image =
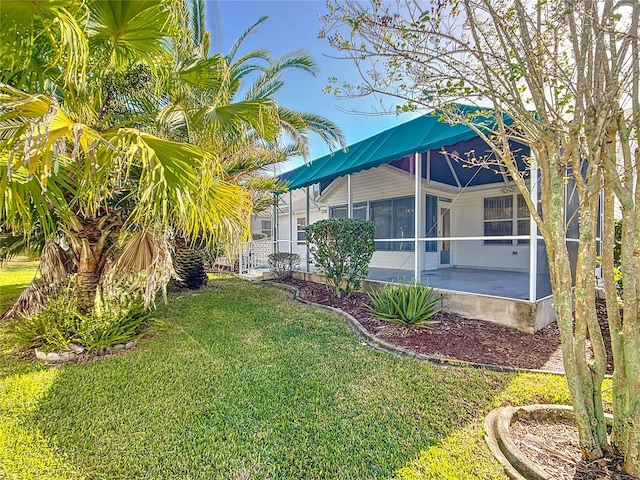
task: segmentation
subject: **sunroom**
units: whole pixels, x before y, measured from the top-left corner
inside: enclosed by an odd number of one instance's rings
[[[467,126],[440,123],[436,114],[428,114],[349,146],[347,150],[325,156],[281,176],[289,182],[290,191],[280,196],[280,206],[273,214],[273,250],[299,253],[302,259],[301,276],[314,277],[314,270],[304,239],[304,226],[322,218],[347,217],[372,220],[376,225],[376,250],[370,265],[367,288],[378,282],[407,282],[413,279],[433,286],[444,294],[446,308],[454,312],[531,332],[536,331],[554,320],[548,268],[544,244],[529,213],[524,199],[507,173],[497,166],[486,168],[460,161],[468,152],[491,156],[490,148]],[[533,200],[537,204],[536,171],[530,167],[528,146],[512,142],[511,147],[528,182]],[[577,221],[569,219],[567,223],[567,243],[577,246]],[[567,184],[566,201],[572,203],[572,184]]]

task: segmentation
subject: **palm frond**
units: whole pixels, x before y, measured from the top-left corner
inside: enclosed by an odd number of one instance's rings
[[[103,276],[102,282],[104,290],[108,293],[116,291],[118,287],[125,286],[130,293],[141,293],[146,309],[154,305],[157,292],[164,288],[175,274],[171,258],[170,245],[166,235],[159,232],[142,230],[136,232],[125,240],[115,261],[109,267]]]
[[[191,27],[192,41],[195,47],[201,46],[206,32],[205,17],[205,2],[202,0],[191,0],[191,13],[189,18]]]
[[[211,91],[216,92],[223,88],[229,84],[229,76],[226,62],[221,55],[217,54],[205,59],[192,61],[182,66],[178,73],[181,79],[188,84],[194,87]]]
[[[104,68],[119,71],[141,61],[152,68],[154,72],[161,71],[170,61],[166,47],[170,34],[168,27],[169,23],[169,11],[162,2],[154,0],[139,0],[135,1],[119,0],[90,0],[89,7],[91,15],[89,33],[90,45],[91,49],[104,64]]]
[[[46,79],[62,77],[62,83],[69,85],[84,85],[89,57],[88,41],[85,32],[88,15],[87,9],[83,2],[55,2],[43,0],[35,0],[27,2],[3,2],[1,10],[1,18],[2,41],[0,41],[0,81],[5,82],[11,81],[14,86],[26,88],[44,84]],[[60,65],[65,65],[61,71]]]
[[[257,26],[263,23],[268,19],[268,15],[264,15],[256,22],[243,32],[236,40],[229,51],[226,56],[227,62],[230,65],[234,63],[235,56],[236,56],[241,46],[244,41],[253,31]]]
[[[256,130],[266,141],[271,141],[275,139],[279,132],[279,127],[277,117],[274,113],[275,106],[273,100],[269,98],[244,101],[218,106],[212,106],[201,109],[194,117],[195,121],[211,129],[216,130],[220,129],[228,131],[241,132],[245,124]]]
[[[43,309],[49,299],[59,291],[61,287],[67,285],[71,274],[75,272],[76,266],[73,255],[63,249],[53,241],[48,241],[43,247],[38,270],[36,276],[11,307],[0,316],[0,320],[17,316],[21,314],[35,315]]]

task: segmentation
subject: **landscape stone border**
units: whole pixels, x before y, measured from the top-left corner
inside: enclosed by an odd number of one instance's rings
[[[509,406],[497,408],[491,411],[485,420],[485,440],[495,458],[503,465],[505,473],[513,480],[554,480],[551,476],[532,461],[517,447],[511,438],[509,428],[513,421],[519,418],[538,419],[559,419],[570,420],[574,419],[573,407],[564,405],[552,405],[538,404],[518,407]],[[606,424],[611,424],[613,417],[609,414],[605,414]]]
[[[94,353],[86,351],[84,348],[70,343],[70,350],[66,351],[54,351],[46,353],[36,348],[35,353],[36,359],[49,363],[60,364],[76,361],[83,357],[92,356],[105,356],[119,351],[130,350],[137,346],[137,343],[134,339],[123,344],[117,344],[112,347],[108,347],[100,349]]]
[[[397,356],[435,364],[442,366],[467,367],[478,368],[501,372],[526,373],[536,373],[565,376],[564,372],[535,369],[527,369],[489,364],[485,364],[447,358],[440,356],[423,354],[388,342],[379,338],[367,330],[355,317],[340,309],[320,304],[303,299],[300,295],[299,289],[293,286],[269,281],[260,281],[254,283],[262,283],[291,293],[294,301],[325,311],[336,314],[344,318],[347,324],[364,346],[368,346],[373,349]]]

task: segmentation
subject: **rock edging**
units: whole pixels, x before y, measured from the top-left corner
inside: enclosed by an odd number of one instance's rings
[[[342,316],[351,330],[359,339],[364,346],[368,346],[373,349],[404,358],[411,358],[420,361],[427,362],[443,366],[466,367],[479,368],[501,372],[526,373],[536,373],[565,376],[564,372],[551,371],[538,369],[526,369],[490,364],[484,364],[419,353],[403,347],[395,345],[379,338],[370,332],[354,317],[348,313],[340,309],[316,303],[303,299],[300,295],[299,289],[293,286],[274,282],[263,281],[264,284],[287,291],[292,294],[294,301],[322,310]]]
[[[35,348],[35,358],[45,362],[59,364],[77,361],[81,358],[94,354],[88,351],[83,347],[71,343],[69,346],[69,350],[59,351],[45,352]],[[95,355],[100,356],[108,355],[119,351],[130,350],[137,346],[135,339],[122,344],[117,344],[112,347],[107,347],[96,350]]]

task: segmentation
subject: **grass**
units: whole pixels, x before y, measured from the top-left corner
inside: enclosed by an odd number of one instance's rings
[[[14,261],[8,263],[0,268],[0,314],[10,307],[14,301],[33,279],[38,265],[38,261]]]
[[[48,369],[37,363],[13,360],[3,351],[0,356],[0,478],[19,479],[357,479],[506,479],[481,438],[484,415],[494,406],[508,403],[569,402],[565,380],[554,376],[506,374],[475,369],[445,368],[376,352],[359,344],[341,318],[292,303],[286,292],[225,277],[215,277],[212,288],[176,299],[156,313],[169,324],[169,328],[134,351],[88,363]]]

